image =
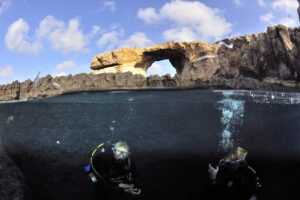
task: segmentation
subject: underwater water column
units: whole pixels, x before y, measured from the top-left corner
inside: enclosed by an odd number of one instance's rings
[[[228,92],[223,92],[223,99],[220,101],[218,101],[218,108],[221,112],[222,115],[221,120],[222,126],[223,128],[221,133],[220,134],[220,140],[219,145],[222,150],[226,151],[233,147],[238,145],[233,136],[235,136],[235,137],[239,135],[239,130],[241,126],[243,123],[244,112],[244,108],[245,102],[241,100],[234,99],[232,93]]]

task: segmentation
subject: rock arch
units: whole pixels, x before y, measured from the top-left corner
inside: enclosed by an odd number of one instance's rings
[[[165,60],[169,60],[171,64],[176,70],[177,74],[181,75],[186,62],[187,62],[187,58],[185,57],[184,53],[181,52],[173,49],[168,49],[164,50],[158,50],[149,52],[145,52],[143,58],[142,56],[142,60],[135,65],[137,66],[135,67],[140,68],[146,71],[150,68],[153,63],[158,61]]]
[[[216,71],[219,66],[220,65],[213,60],[207,61],[207,59],[199,59],[199,56],[215,55],[217,54],[218,46],[209,44],[204,42],[170,42],[162,44],[156,45],[146,48],[126,48],[120,49],[110,52],[97,55],[93,58],[91,65],[92,71],[93,74],[110,73],[121,73],[130,72],[133,74],[140,74],[146,77],[147,75],[147,70],[154,62],[162,60],[168,59],[173,66],[180,77],[186,79],[195,79],[207,77],[211,77]]]

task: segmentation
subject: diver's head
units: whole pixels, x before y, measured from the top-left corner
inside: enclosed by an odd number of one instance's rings
[[[116,160],[124,160],[129,157],[130,152],[129,151],[129,147],[127,143],[123,141],[118,141],[117,143],[113,144],[113,147],[112,148],[114,156]]]
[[[232,161],[246,160],[245,159],[246,157],[248,152],[244,149],[240,147],[235,148],[231,153],[228,154],[230,155],[227,155],[226,159]]]
[[[226,157],[219,162],[219,165],[226,168],[228,170],[232,172],[233,172],[241,168],[242,167],[247,165],[246,159],[245,161],[247,155],[247,151],[244,149],[240,147],[238,147],[232,150]]]

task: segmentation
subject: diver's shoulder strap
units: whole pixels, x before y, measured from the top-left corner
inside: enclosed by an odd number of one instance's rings
[[[248,165],[249,166],[247,166],[249,170],[253,172],[255,175],[256,173],[256,172],[252,167]]]
[[[94,156],[98,149],[104,146],[104,143],[99,144],[95,149],[94,149],[92,153],[91,158]]]
[[[104,146],[104,143],[99,144],[95,149],[94,149],[90,158],[90,164],[94,172],[100,177],[102,177],[96,170],[93,164],[93,158],[98,149]]]

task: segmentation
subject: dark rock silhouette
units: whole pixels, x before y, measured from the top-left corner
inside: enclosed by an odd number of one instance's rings
[[[300,20],[300,0],[298,0],[299,6],[297,10],[299,17],[299,22]]]
[[[0,138],[0,192],[0,199],[3,200],[15,200],[20,199],[20,200],[24,198],[25,186],[25,179],[23,175],[12,159],[8,156],[3,146],[2,141]]]

